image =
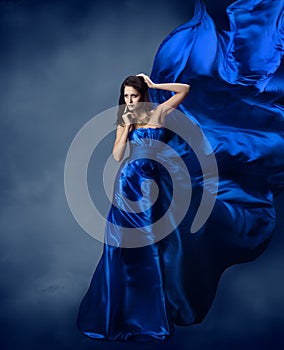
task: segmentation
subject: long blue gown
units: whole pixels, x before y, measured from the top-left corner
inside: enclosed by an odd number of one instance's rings
[[[82,332],[91,337],[112,340],[128,340],[143,341],[151,339],[163,340],[171,335],[175,324],[192,324],[196,318],[190,304],[194,303],[194,290],[199,287],[196,279],[192,292],[187,291],[193,295],[190,303],[185,292],[191,286],[188,257],[191,261],[198,252],[194,242],[187,239],[190,234],[188,228],[191,224],[203,189],[192,177],[191,184],[193,195],[188,212],[177,228],[175,224],[175,216],[167,214],[170,222],[163,223],[165,231],[171,223],[174,228],[170,234],[156,242],[147,241],[155,239],[155,234],[164,233],[160,226],[158,232],[150,225],[158,221],[169,208],[172,197],[173,185],[172,180],[174,172],[178,192],[184,194],[190,184],[186,181],[186,175],[176,161],[176,155],[170,151],[174,149],[188,165],[195,157],[187,142],[178,138],[172,131],[165,127],[154,128],[146,127],[133,130],[128,134],[131,147],[130,156],[124,160],[116,177],[114,188],[113,202],[107,218],[103,255],[94,274],[90,287],[81,304],[78,319],[78,325]],[[120,247],[134,243],[127,236],[124,228],[141,228],[147,225],[151,228],[142,233],[142,240],[134,242],[139,247],[131,248]],[[144,206],[150,207],[135,214],[127,200],[139,201],[142,197],[141,186],[144,182]],[[157,185],[159,194],[154,204],[150,206],[153,202],[155,185]],[[172,146],[163,151],[157,141]],[[150,178],[156,183],[145,183]],[[133,229],[130,233],[131,239],[134,233]],[[215,285],[210,285],[214,293]],[[151,160],[150,155],[158,157]],[[192,255],[188,249],[195,250]],[[183,272],[186,265],[186,277]]]
[[[212,303],[220,277],[226,268],[234,264],[252,260],[264,251],[272,235],[276,220],[273,200],[284,189],[284,122],[283,107],[275,102],[284,95],[283,44],[284,35],[283,18],[283,1],[253,0],[238,0],[228,7],[227,12],[231,26],[227,32],[216,29],[202,2],[197,2],[194,17],[188,22],[174,30],[162,43],[156,55],[151,77],[156,82],[178,81],[191,84],[191,92],[180,108],[188,118],[200,126],[209,140],[217,160],[219,171],[219,185],[216,202],[209,218],[197,233],[190,235],[190,228],[203,191],[199,167],[191,148],[170,131],[171,123],[175,123],[175,118],[170,119],[164,128],[149,128],[133,130],[129,135],[133,154],[141,158],[134,161],[129,158],[124,161],[116,178],[114,189],[114,204],[110,209],[106,226],[106,240],[112,243],[123,239],[123,227],[142,227],[159,219],[168,208],[173,190],[166,165],[182,178],[177,189],[181,192],[187,190],[188,183],[182,180],[184,175],[171,155],[158,162],[147,157],[153,152],[153,140],[158,140],[174,148],[184,160],[191,175],[192,201],[184,219],[171,233],[157,242],[136,248],[125,248],[105,243],[103,254],[94,274],[89,288],[81,303],[77,323],[82,332],[92,338],[125,341],[165,340],[173,334],[175,325],[186,326],[203,321]],[[141,184],[146,179],[153,179],[159,188],[159,194],[154,206],[140,213],[129,212],[129,204],[125,198],[135,201],[141,198]],[[170,92],[159,90],[151,90],[151,97],[154,102],[162,102],[171,96]],[[153,183],[147,183],[146,192],[151,194]],[[110,223],[115,224],[122,229],[115,230]],[[147,237],[151,239],[155,232],[150,232]]]

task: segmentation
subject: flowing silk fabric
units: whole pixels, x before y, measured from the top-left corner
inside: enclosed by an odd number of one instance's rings
[[[283,1],[250,0],[235,2],[227,8],[230,24],[230,31],[217,31],[202,2],[197,2],[194,17],[188,22],[174,30],[162,43],[157,53],[151,76],[154,82],[182,82],[191,84],[191,92],[180,108],[187,116],[201,127],[211,144],[218,163],[220,177],[216,203],[207,223],[196,234],[190,234],[189,229],[203,190],[199,175],[200,169],[192,151],[169,131],[171,118],[165,128],[154,129],[150,128],[134,130],[129,136],[135,154],[142,158],[131,162],[131,157],[122,164],[114,185],[114,201],[119,202],[119,209],[112,205],[108,217],[106,228],[106,237],[115,241],[122,231],[115,232],[110,229],[109,222],[125,227],[139,227],[157,220],[166,210],[172,193],[170,174],[164,170],[163,162],[159,163],[147,158],[149,140],[159,140],[175,148],[184,159],[192,176],[192,202],[185,218],[172,233],[156,243],[133,249],[117,247],[105,244],[102,257],[93,276],[90,286],[81,303],[78,318],[78,327],[85,334],[93,338],[108,340],[127,340],[142,341],[152,339],[164,340],[173,334],[175,324],[185,326],[200,322],[204,319],[212,303],[221,274],[229,266],[256,258],[266,247],[272,235],[275,223],[274,197],[283,191],[284,177],[283,107],[274,101],[283,96]],[[139,215],[129,212],[124,196],[132,200],[139,200],[141,196],[141,184],[145,178],[153,179],[159,187],[159,196],[152,210]],[[169,91],[151,90],[152,101],[160,103],[172,95]],[[169,157],[164,160],[177,175],[180,170],[174,161],[174,157]],[[187,183],[180,181],[179,190],[186,190]],[[147,185],[148,193],[153,185]]]
[[[200,126],[210,142],[216,157],[219,169],[219,188],[216,205],[210,218],[204,228],[207,236],[214,237],[216,251],[219,251],[223,267],[255,258],[264,248],[272,234],[275,223],[274,197],[280,194],[284,188],[284,107],[274,101],[283,96],[284,81],[282,60],[283,54],[284,30],[283,9],[284,1],[262,0],[239,0],[228,6],[227,11],[230,22],[230,31],[217,30],[202,1],[196,1],[195,15],[190,21],[175,29],[162,43],[155,58],[151,78],[156,82],[177,81],[191,84],[191,91],[187,98],[179,108]],[[160,90],[151,90],[151,97],[153,101],[161,103],[171,96],[171,92]]]

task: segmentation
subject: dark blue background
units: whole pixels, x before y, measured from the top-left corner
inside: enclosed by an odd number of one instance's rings
[[[79,227],[71,214],[65,198],[63,178],[65,158],[71,141],[80,128],[97,113],[116,105],[120,83],[126,76],[141,72],[150,73],[154,57],[160,43],[171,30],[190,19],[193,9],[193,0],[144,0],[108,1],[104,2],[72,0],[68,1],[53,1],[17,0],[11,1],[0,1],[0,26],[1,54],[0,58],[1,120],[1,246],[1,298],[0,315],[1,349],[49,349],[141,349],[142,345],[107,343],[91,340],[80,334],[76,327],[76,320],[79,303],[85,292],[100,256],[102,246]],[[185,328],[177,327],[175,334],[167,343],[144,345],[144,349],[251,349],[283,349],[284,307],[284,255],[283,220],[279,219],[272,241],[264,254],[252,262],[232,267],[224,273],[212,308],[202,324]],[[231,1],[207,1],[209,11],[220,28],[226,29],[228,25],[224,9]],[[277,213],[283,215],[284,200],[284,195],[276,200]]]

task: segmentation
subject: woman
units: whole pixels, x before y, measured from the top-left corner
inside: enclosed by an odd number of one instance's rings
[[[139,74],[136,76],[131,76],[125,79],[121,87],[121,94],[119,100],[119,109],[117,121],[117,129],[116,138],[113,150],[113,155],[115,160],[120,161],[124,154],[128,133],[138,126],[138,127],[155,126],[160,127],[164,125],[166,115],[167,115],[182,102],[189,92],[190,86],[186,84],[175,83],[163,84],[154,84],[146,74]],[[148,94],[148,88],[166,90],[176,92],[173,96],[165,102],[157,106],[154,110],[150,110],[150,106]]]
[[[154,84],[146,74],[126,78],[121,87],[118,112],[116,137],[113,149],[113,158],[119,162],[123,158],[127,140],[131,142],[131,155],[123,161],[115,181],[113,200],[107,219],[103,254],[92,279],[91,284],[81,303],[78,318],[78,327],[87,336],[98,339],[126,341],[127,340],[144,341],[156,339],[164,340],[172,334],[175,322],[189,324],[193,323],[193,313],[181,290],[184,282],[176,283],[173,278],[179,278],[181,261],[174,259],[168,262],[169,254],[179,255],[175,249],[180,249],[182,229],[176,226],[172,215],[170,219],[175,229],[173,233],[164,239],[159,239],[166,234],[163,228],[168,229],[168,224],[154,229],[154,225],[166,212],[171,201],[171,174],[164,168],[173,169],[180,185],[180,192],[184,193],[189,184],[182,180],[183,170],[166,156],[162,163],[152,158],[159,150],[157,145],[167,143],[167,132],[164,126],[166,116],[184,100],[189,92],[190,86],[186,84],[173,83],[165,84]],[[153,109],[148,98],[148,88],[167,90],[174,92],[173,96]],[[141,202],[143,182],[150,179],[154,181],[144,185],[144,201]],[[159,187],[158,199],[153,202],[155,185]],[[180,309],[186,316],[181,317]]]
[[[273,199],[283,192],[284,174],[283,107],[276,103],[277,99],[283,97],[283,63],[283,1],[234,1],[227,9],[231,28],[230,32],[217,30],[202,1],[197,2],[195,14],[191,20],[173,31],[162,43],[155,58],[151,77],[155,81],[162,81],[171,76],[173,81],[190,81],[194,88],[189,96],[180,107],[191,118],[193,114],[212,145],[219,167],[219,186],[216,203],[209,219],[201,230],[194,235],[186,235],[191,213],[190,209],[186,220],[163,240],[134,249],[127,249],[115,246],[116,242],[121,243],[121,236],[127,224],[131,227],[153,222],[166,209],[170,196],[169,177],[162,165],[143,157],[150,154],[156,140],[170,144],[164,123],[165,117],[171,108],[181,103],[185,93],[173,86],[176,94],[148,115],[145,109],[136,108],[135,98],[145,99],[144,93],[131,84],[122,87],[127,108],[121,107],[120,111],[122,120],[118,118],[117,135],[113,153],[116,160],[122,160],[127,136],[132,146],[131,156],[138,155],[142,159],[132,162],[126,159],[115,184],[114,203],[109,213],[106,231],[106,237],[113,245],[105,245],[103,255],[95,273],[90,287],[81,305],[77,326],[90,337],[113,340],[144,339],[151,338],[163,340],[171,335],[175,325],[188,325],[201,322],[207,313],[213,300],[220,276],[231,265],[253,260],[264,251],[272,236],[276,219]],[[128,206],[141,197],[142,179],[155,179],[161,190],[152,211],[127,213]],[[152,100],[162,103],[167,95],[165,91],[152,89]],[[178,175],[182,172],[164,156],[163,163],[171,165]],[[170,84],[154,84],[159,88],[171,89]],[[122,227],[116,230],[109,223],[120,223]],[[180,190],[186,190],[187,185],[180,181]],[[147,86],[153,86],[149,78],[144,77]],[[151,183],[144,193],[151,193]],[[136,118],[133,124],[129,117]],[[149,240],[154,232],[149,231]],[[190,153],[184,147],[184,154]],[[199,190],[195,182],[193,188]],[[121,194],[128,196],[129,202]]]

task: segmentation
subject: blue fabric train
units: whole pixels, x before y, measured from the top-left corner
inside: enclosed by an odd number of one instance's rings
[[[219,250],[223,267],[236,263],[253,259],[262,251],[272,234],[275,222],[273,199],[284,190],[284,107],[274,101],[284,96],[284,66],[282,61],[284,36],[283,1],[259,0],[239,0],[228,6],[227,11],[230,22],[230,31],[217,30],[202,1],[197,1],[194,16],[190,21],[175,29],[162,43],[155,58],[151,77],[155,82],[173,81],[190,83],[192,87],[191,92],[180,109],[200,126],[210,142],[218,162],[220,181],[215,211],[205,227],[205,231],[224,248]],[[159,103],[168,98],[169,93],[159,90],[152,90],[152,100]]]
[[[111,206],[106,227],[106,239],[113,240],[119,239],[123,227],[139,227],[150,223],[164,213],[171,195],[170,177],[163,167],[166,163],[179,175],[180,170],[171,157],[166,157],[161,164],[147,158],[147,145],[155,140],[161,141],[176,149],[184,159],[192,176],[193,202],[184,221],[170,234],[156,243],[133,249],[105,244],[102,257],[94,274],[89,288],[81,303],[77,323],[80,330],[89,337],[107,340],[125,340],[143,341],[151,339],[165,340],[173,334],[175,325],[186,326],[203,321],[212,303],[221,274],[229,266],[254,259],[265,249],[272,235],[275,223],[274,197],[282,192],[284,187],[284,175],[283,108],[274,101],[283,96],[284,87],[282,58],[283,54],[283,1],[253,0],[239,0],[226,8],[232,26],[230,32],[217,31],[202,2],[197,2],[194,17],[188,22],[174,30],[162,43],[155,58],[151,77],[154,82],[183,82],[191,84],[191,92],[180,108],[187,117],[201,127],[211,144],[218,163],[220,180],[216,203],[206,224],[195,234],[190,234],[190,228],[202,190],[202,181],[193,152],[170,131],[171,117],[165,128],[149,128],[133,130],[128,137],[132,143],[132,154],[139,153],[142,158],[131,162],[131,156],[122,163],[114,187],[114,200],[118,206]],[[124,196],[135,201],[141,197],[141,182],[146,178],[154,179],[161,191],[152,212],[145,211],[140,215],[129,212]],[[167,99],[170,93],[162,90],[152,90],[151,100],[159,103]],[[179,180],[179,191],[185,190],[186,183]],[[113,231],[112,222],[118,226],[118,232]],[[151,185],[146,189],[151,192]]]

